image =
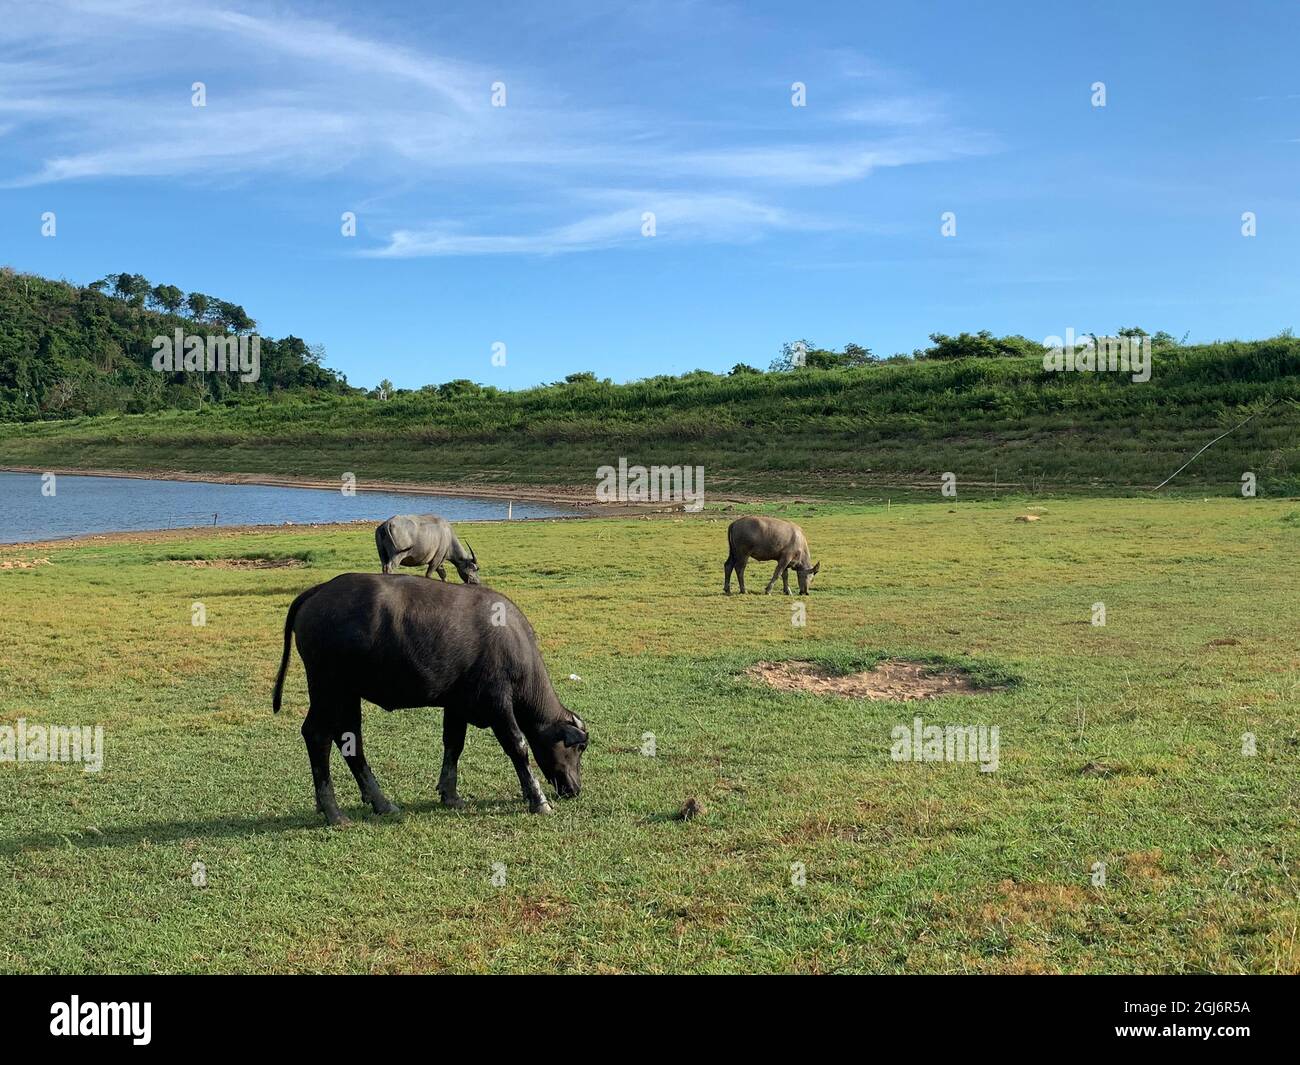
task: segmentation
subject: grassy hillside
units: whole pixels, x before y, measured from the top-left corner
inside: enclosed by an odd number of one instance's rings
[[[791,599],[720,594],[725,522],[715,519],[494,524],[470,529],[488,584],[507,590],[532,619],[562,697],[591,727],[582,797],[546,819],[525,814],[513,771],[491,735],[472,728],[461,767],[462,812],[438,806],[439,711],[365,712],[365,748],[383,787],[405,810],[400,819],[368,817],[337,756],[335,786],[353,827],[330,831],[313,810],[310,774],[299,730],[307,691],[296,656],[279,717],[269,707],[285,609],[298,591],[344,570],[375,569],[373,541],[365,530],[192,533],[138,543],[66,545],[40,552],[51,564],[0,572],[0,723],[103,724],[103,772],[53,764],[0,765],[0,972],[404,971],[1145,972],[1298,973],[1300,671],[1294,635],[1300,625],[1300,512],[1294,502],[1177,500],[1052,501],[1033,526],[1012,521],[1019,508],[997,503],[863,508],[792,507],[823,564],[801,628],[792,626]],[[1016,682],[1000,692],[919,703],[871,702],[765,689],[744,674],[756,660],[814,659],[856,669],[884,655],[951,660]],[[998,726],[1000,767],[891,761],[890,730],[918,714],[928,723]],[[236,558],[252,554],[303,559],[301,569],[196,569],[177,560]],[[705,811],[687,823],[671,816],[691,796]],[[207,627],[191,627],[193,602],[205,603]],[[1106,604],[1106,626],[1090,625],[1095,601]]]
[[[186,295],[173,285],[151,285],[143,276],[124,274],[85,287],[0,268],[0,421],[59,419],[110,412],[144,412],[175,408],[195,409],[201,403],[245,401],[279,391],[347,391],[346,382],[320,364],[319,354],[298,337],[261,338],[261,373],[257,381],[242,382],[233,374],[166,373],[153,370],[154,339],[181,329],[187,334],[207,337],[250,333],[257,325],[238,305],[197,292]]]
[[[1151,381],[1137,384],[1121,373],[1048,373],[1034,357],[901,360],[849,368],[655,378],[621,386],[588,378],[508,393],[463,380],[390,397],[286,394],[236,406],[0,426],[0,465],[295,474],[334,479],[349,471],[364,480],[528,482],[595,485],[595,469],[626,456],[631,463],[704,465],[707,489],[818,495],[861,495],[883,486],[917,485],[930,494],[944,472],[956,473],[959,492],[987,492],[994,482],[1020,490],[1120,491],[1155,487],[1201,447],[1254,412],[1253,421],[1212,447],[1176,480],[1171,490],[1223,494],[1238,493],[1243,472],[1255,472],[1262,495],[1300,492],[1300,339],[1279,339],[1156,349]]]

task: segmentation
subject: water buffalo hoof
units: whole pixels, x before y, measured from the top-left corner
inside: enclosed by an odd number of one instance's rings
[[[530,805],[530,813],[537,814],[553,814],[553,809],[549,803],[544,800],[539,804],[534,804]]]
[[[326,814],[329,826],[337,828],[345,828],[351,824],[351,820],[340,812],[336,811],[335,812]]]
[[[373,803],[372,807],[376,815],[380,815],[401,814],[401,809],[396,804],[385,798]]]
[[[450,795],[452,796],[443,795],[441,799],[442,805],[452,809],[463,809],[466,804],[458,795]]]

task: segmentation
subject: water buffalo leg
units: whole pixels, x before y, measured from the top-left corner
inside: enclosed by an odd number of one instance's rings
[[[772,577],[766,586],[764,594],[769,594],[777,579],[782,575],[787,563],[778,561]]]
[[[790,595],[788,574],[789,572],[789,565],[788,563],[783,566],[781,571],[783,590],[783,594]]]
[[[445,568],[442,564],[436,568],[436,572],[437,572],[441,581],[445,582],[447,579]]]
[[[731,595],[731,579],[735,564],[729,556],[724,565],[724,594]]]
[[[341,706],[337,716],[334,740],[357,782],[363,800],[371,805],[376,814],[387,814],[400,812],[398,807],[383,794],[364,754],[361,726],[361,708],[359,699],[348,699],[346,704]]]
[[[301,729],[308,753],[313,777],[317,810],[325,815],[330,825],[348,825],[348,820],[338,808],[330,776],[329,761],[333,730],[333,721],[327,720],[329,714],[321,708],[323,704],[313,701]]]
[[[443,737],[444,753],[438,788],[443,805],[454,808],[460,808],[465,805],[457,792],[457,765],[465,743],[467,723],[464,718],[450,710],[444,710],[443,725]]]
[[[497,723],[493,725],[494,733],[514,765],[519,779],[524,798],[527,802],[531,813],[551,813],[551,808],[530,768],[528,760],[528,750],[525,739],[516,722],[511,707],[505,706],[502,713],[495,715]]]
[[[738,584],[740,594],[744,595],[746,591],[744,575],[749,558],[745,557],[736,561],[734,565],[734,569]]]

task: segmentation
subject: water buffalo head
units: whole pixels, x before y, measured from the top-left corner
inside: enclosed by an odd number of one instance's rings
[[[807,594],[810,588],[814,578],[820,569],[820,561],[815,565],[795,565],[800,594]]]
[[[578,716],[566,711],[568,717],[559,721],[543,732],[534,748],[534,752],[540,769],[562,799],[575,798],[581,791],[581,757],[588,745],[588,735],[585,725]]]
[[[464,546],[469,552],[469,558],[455,559],[451,560],[463,582],[467,584],[480,584],[476,556],[467,541]]]

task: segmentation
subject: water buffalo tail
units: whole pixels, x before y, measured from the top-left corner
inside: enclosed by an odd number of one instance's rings
[[[283,685],[287,672],[291,651],[295,618],[300,607],[318,588],[311,588],[300,594],[293,602],[287,612],[284,631],[284,641],[282,657],[274,688],[273,699],[273,712],[278,713],[281,707]]]

